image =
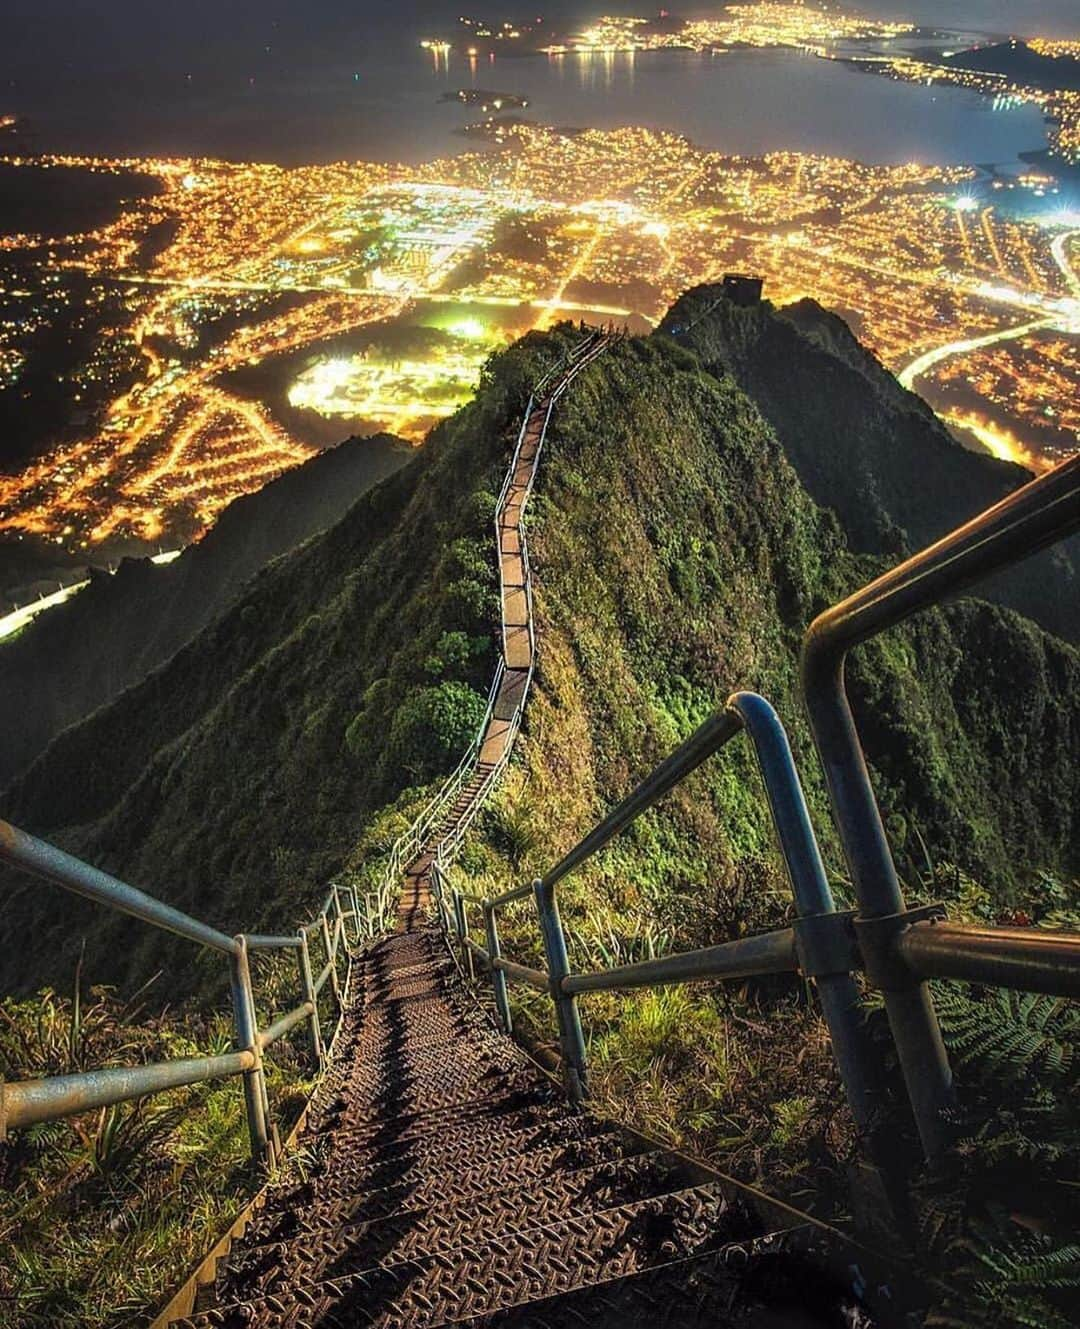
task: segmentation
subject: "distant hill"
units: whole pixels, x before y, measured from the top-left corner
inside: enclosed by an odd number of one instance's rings
[[[797,661],[802,632],[816,613],[888,565],[870,546],[910,541],[921,495],[943,525],[961,494],[963,474],[1003,491],[1024,477],[996,466],[949,475],[965,461],[918,400],[900,391],[839,324],[809,306],[791,316],[721,304],[710,287],[685,295],[657,335],[622,339],[579,377],[556,408],[529,517],[540,649],[537,679],[508,787],[465,847],[471,871],[507,884],[506,845],[540,871],[739,686],[762,690],[788,724],[835,888],[844,897],[844,873],[799,695]],[[488,362],[474,401],[435,429],[414,461],[365,493],[336,523],[248,581],[235,602],[144,679],[62,734],[3,794],[3,815],[227,929],[275,930],[290,923],[329,877],[354,865],[374,873],[394,836],[471,739],[494,665],[498,603],[490,521],[531,385],[577,336],[566,325],[528,336]],[[853,653],[847,677],[901,870],[914,875],[929,853],[985,881],[1004,910],[1040,872],[1080,869],[1080,652],[1008,609],[966,598]],[[567,905],[602,898],[686,945],[702,945],[783,919],[790,898],[775,865],[768,815],[746,744],[738,743],[704,767],[568,886]],[[164,969],[162,996],[209,990],[224,980],[216,956],[176,965],[173,942],[37,884],[5,879],[8,933],[21,943],[0,951],[0,989],[20,989],[68,976],[85,935],[87,978],[124,982]],[[865,479],[863,504],[854,485],[826,509],[813,495],[850,468]],[[944,484],[926,460],[940,454]]]
[[[809,299],[775,312],[768,303],[742,310],[725,301],[715,304],[720,288],[702,287],[681,297],[660,327],[697,353],[713,373],[730,374],[767,418],[804,486],[817,503],[836,512],[853,550],[896,557],[924,547],[1032,478],[1024,468],[969,450],[957,442],[922,399],[906,389],[859,343],[843,320]],[[1080,642],[1080,539],[1074,539],[980,586],[980,594],[1029,615],[1046,628],[1069,641]]]
[[[0,785],[37,757],[55,735],[144,678],[231,604],[249,579],[272,560],[335,523],[365,490],[403,465],[415,454],[411,447],[387,434],[363,439],[351,439],[277,478],[257,493],[237,499],[225,509],[210,532],[169,565],[156,566],[147,559],[125,559],[114,574],[92,573],[91,584],[69,601],[44,613],[13,639],[0,643]]]
[[[938,58],[940,63],[952,67],[1005,75],[1016,83],[1048,90],[1080,90],[1080,60],[1064,57],[1053,57],[1037,53],[1022,40],[1014,40],[971,48]]]

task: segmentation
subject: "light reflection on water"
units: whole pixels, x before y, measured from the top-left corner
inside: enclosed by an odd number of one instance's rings
[[[1019,151],[1046,146],[1041,114],[1030,105],[994,111],[989,101],[962,89],[920,87],[854,71],[840,63],[784,50],[739,51],[716,55],[674,51],[504,58],[497,61],[452,55],[434,58],[403,36],[375,37],[353,52],[335,50],[316,70],[284,58],[256,76],[237,76],[229,69],[183,74],[165,69],[149,77],[110,78],[92,66],[83,67],[67,82],[24,80],[14,108],[27,117],[37,147],[94,153],[187,154],[298,163],[361,158],[417,162],[466,149],[458,131],[476,112],[439,102],[442,91],[471,86],[508,92],[529,98],[528,118],[564,126],[608,128],[634,124],[682,133],[708,148],[747,155],[783,148],[848,156],[872,162],[928,161],[938,163],[1012,161]]]

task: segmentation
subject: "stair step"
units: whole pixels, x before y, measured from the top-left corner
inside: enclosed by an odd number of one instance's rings
[[[845,1290],[824,1279],[820,1271],[784,1250],[784,1233],[754,1241],[734,1243],[718,1251],[661,1264],[627,1276],[610,1279],[489,1314],[443,1320],[435,1329],[568,1329],[569,1325],[592,1329],[737,1329],[832,1329],[839,1325],[869,1329],[871,1321]]]
[[[301,1230],[343,1226],[356,1221],[368,1221],[440,1202],[446,1191],[445,1170],[434,1170],[399,1158],[396,1178],[379,1185],[348,1185],[335,1190],[321,1182],[300,1184],[282,1192],[259,1213],[245,1234],[245,1243],[257,1244],[290,1236],[294,1223]],[[455,1172],[459,1197],[487,1195],[496,1190],[541,1181],[557,1171],[571,1172],[637,1154],[639,1148],[611,1131],[510,1155],[485,1158]]]
[[[404,1142],[430,1135],[445,1139],[452,1133],[468,1131],[475,1125],[490,1129],[521,1128],[549,1120],[582,1119],[547,1082],[538,1081],[534,1087],[530,1082],[519,1091],[495,1091],[487,1098],[430,1110],[421,1107],[414,1111],[401,1113],[391,1121],[382,1121],[364,1126],[341,1126],[349,1107],[348,1100],[339,1094],[320,1102],[310,1113],[305,1131],[305,1139],[311,1139],[323,1133],[334,1136],[347,1135],[356,1148],[365,1142],[372,1147],[382,1144],[401,1146]]]
[[[416,1111],[422,1108],[438,1109],[490,1097],[496,1091],[496,1082],[514,1077],[505,1087],[510,1093],[522,1089],[532,1082],[536,1072],[519,1071],[515,1078],[513,1062],[497,1060],[491,1057],[462,1059],[458,1065],[447,1061],[446,1048],[441,1058],[432,1057],[423,1062],[412,1063],[403,1059],[403,1063],[385,1068],[377,1066],[359,1067],[342,1087],[346,1089],[351,1103],[342,1118],[358,1125],[369,1124],[373,1118],[384,1121],[388,1115]]]
[[[312,1165],[311,1175],[316,1176],[319,1189],[336,1188],[339,1194],[347,1187],[371,1187],[397,1180],[406,1169],[411,1169],[415,1175],[432,1176],[449,1171],[463,1173],[490,1160],[496,1150],[506,1160],[534,1150],[568,1145],[609,1134],[601,1124],[585,1119],[547,1122],[517,1130],[498,1131],[490,1129],[468,1136],[460,1133],[445,1142],[431,1137],[410,1143],[407,1151],[386,1145],[363,1149],[337,1149],[335,1143],[330,1143],[325,1158]]]
[[[304,1231],[292,1239],[263,1244],[234,1253],[220,1273],[219,1284],[235,1300],[249,1300],[299,1282],[317,1283],[380,1266],[457,1250],[478,1241],[511,1239],[516,1233],[559,1221],[571,1212],[582,1221],[591,1214],[663,1195],[691,1184],[687,1170],[658,1154],[596,1165],[591,1168],[534,1179],[516,1187],[500,1187],[485,1195],[457,1196],[457,1178],[448,1179],[445,1196],[433,1205],[404,1208],[393,1216],[319,1232]]]
[[[449,1320],[490,1313],[574,1290],[587,1283],[633,1274],[678,1255],[703,1254],[745,1234],[745,1218],[726,1203],[719,1186],[703,1186],[533,1227],[463,1244],[452,1252],[430,1252],[415,1258],[311,1283],[300,1280],[250,1300],[238,1300],[179,1322],[187,1328],[244,1325],[280,1329],[319,1325],[319,1329],[395,1329],[399,1326],[434,1326]]]
[[[334,1196],[315,1184],[293,1185],[286,1204],[269,1204],[260,1211],[244,1235],[244,1243],[254,1245],[286,1240],[307,1229],[348,1227],[352,1223],[367,1223],[443,1203],[446,1199],[445,1175],[406,1158],[398,1160],[397,1175],[385,1185],[367,1185]],[[640,1146],[611,1131],[516,1154],[474,1160],[473,1166],[454,1169],[454,1204],[543,1183],[555,1174],[569,1175],[641,1156]]]

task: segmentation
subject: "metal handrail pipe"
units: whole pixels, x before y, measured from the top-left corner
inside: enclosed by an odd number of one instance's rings
[[[725,710],[709,718],[682,744],[663,761],[607,816],[542,878],[545,887],[550,888],[577,867],[604,847],[639,816],[650,808],[740,731],[743,723],[736,712]],[[499,900],[511,898],[510,892]]]
[[[203,946],[234,956],[240,952],[240,943],[234,938],[131,886],[4,821],[0,821],[0,858],[16,867],[46,879],[73,893]]]
[[[804,637],[801,666],[804,701],[862,918],[872,919],[903,914],[906,906],[846,692],[844,674],[846,656],[851,648],[936,602],[1080,529],[1080,457],[1074,457],[1027,485],[817,617]],[[908,988],[885,991],[884,1002],[923,1147],[928,1156],[938,1156],[949,1143],[948,1121],[953,1103],[952,1077],[938,1024],[926,985],[913,979]]]
[[[497,896],[490,898],[489,902],[492,907],[498,908],[510,903],[533,897],[534,892],[532,882],[511,889]]]
[[[898,936],[895,950],[910,971],[921,978],[959,979],[988,985],[1075,998],[1080,997],[1080,933],[1039,929],[957,924],[944,921],[921,921],[903,930]]]
[[[568,975],[560,984],[562,991],[574,995],[593,991],[626,990],[647,986],[652,987],[702,980],[732,980],[776,974],[797,972],[799,968],[794,929],[786,928],[757,936],[738,939],[706,948],[591,973]]]
[[[316,979],[313,986],[316,994],[320,993],[328,980],[333,970],[333,966],[332,962],[328,962]]]
[[[249,1049],[211,1057],[182,1059],[133,1067],[110,1068],[0,1085],[0,1142],[7,1130],[52,1120],[190,1085],[251,1072],[256,1064],[256,1054]]]
[[[307,1001],[281,1017],[265,1030],[259,1033],[258,1040],[261,1047],[265,1049],[277,1041],[297,1025],[310,1018],[314,1010],[314,1003]]]
[[[1006,567],[1080,531],[1080,454],[1049,470],[818,616],[808,629],[805,648],[813,660],[838,654],[950,595],[956,593]]]
[[[835,913],[835,905],[786,731],[773,707],[757,693],[737,692],[728,699],[728,709],[739,715],[753,746],[799,918],[822,920]],[[877,1152],[872,1139],[877,1124],[881,1085],[868,1044],[857,984],[851,972],[841,967],[835,972],[822,972],[819,962],[812,964],[814,981],[848,1103],[860,1134],[872,1152]]]
[[[299,936],[282,936],[258,934],[243,934],[249,951],[256,950],[287,949],[299,949],[301,942]]]
[[[464,937],[464,942],[469,951],[479,960],[485,968],[491,968],[491,959],[488,950],[468,937]]]
[[[549,975],[546,971],[535,969],[500,957],[495,963],[495,967],[503,973],[508,980],[522,983],[545,992],[549,991],[550,985]]]
[[[807,631],[802,652],[803,688],[814,736],[820,752],[855,885],[872,883],[868,899],[859,899],[867,916],[880,916],[904,909],[902,894],[873,796],[844,688],[844,661],[851,648],[944,598],[1080,529],[1080,459],[1079,455],[1056,467],[818,616]],[[855,831],[856,822],[867,827],[862,835]]]

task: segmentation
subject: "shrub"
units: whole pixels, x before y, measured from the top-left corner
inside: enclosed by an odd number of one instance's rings
[[[448,681],[435,686],[413,691],[397,710],[391,724],[385,759],[391,765],[405,770],[418,781],[432,778],[447,769],[468,746],[483,720],[486,710],[486,700],[466,683]]]

